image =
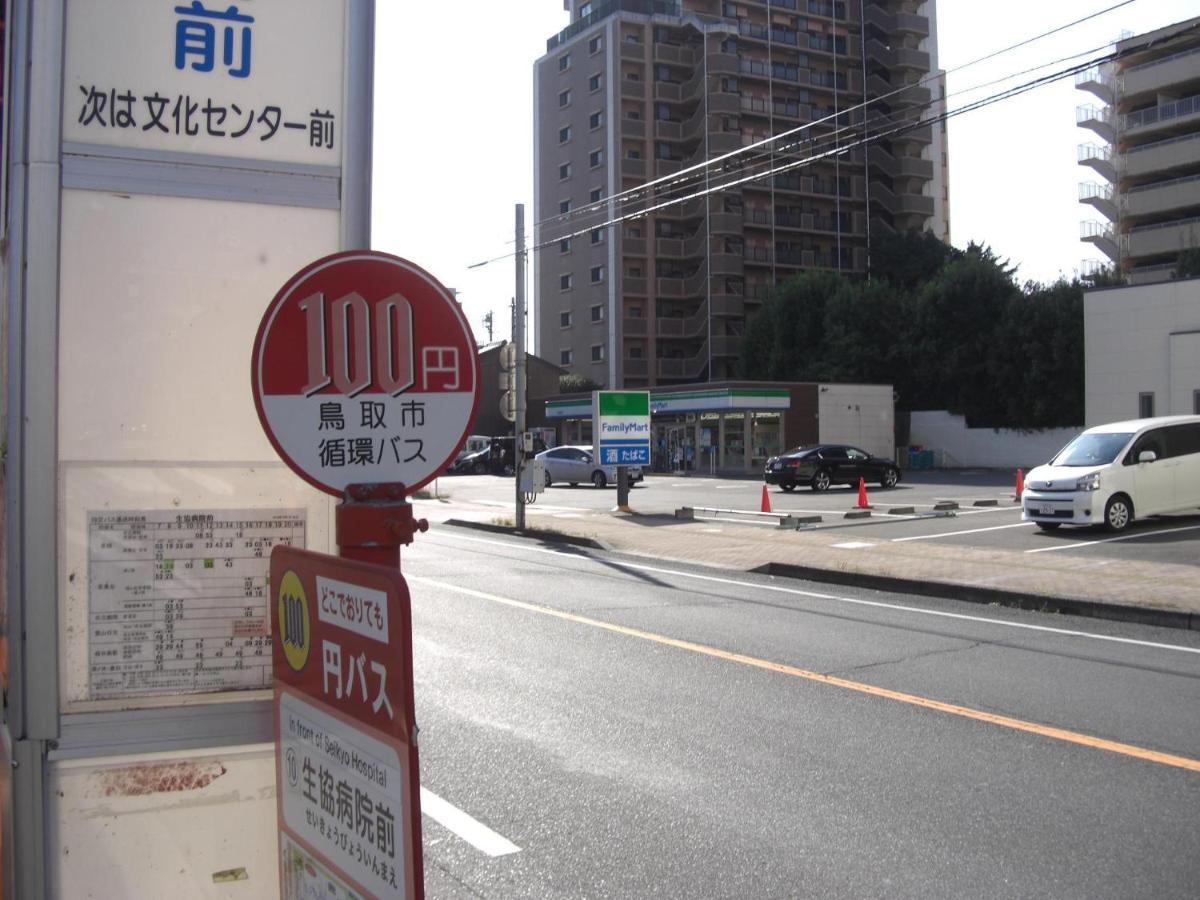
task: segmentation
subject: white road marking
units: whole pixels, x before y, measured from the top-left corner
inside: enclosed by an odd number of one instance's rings
[[[1097,634],[1076,630],[1051,627],[896,604],[845,597],[808,591],[776,585],[747,582],[734,579],[673,570],[628,561],[625,566],[630,569],[743,588],[888,610],[898,612],[988,624],[1023,630],[1159,649],[1170,650],[1200,655],[1200,648]],[[513,549],[513,543],[439,532],[440,537]],[[578,552],[568,552],[548,548],[525,546],[521,550],[533,553],[541,553],[579,559]]]
[[[519,852],[520,848],[505,838],[422,786],[420,790],[421,811],[446,828],[488,856],[497,857]]]
[[[1065,543],[1047,547],[1025,550],[1024,553],[1038,553],[1081,548],[1095,545],[1187,531],[1200,529],[1200,525],[1186,526],[1123,535],[1090,541]]]
[[[875,544],[870,542],[860,542],[853,541],[831,545],[835,548],[842,549],[865,549],[875,546]]]
[[[986,532],[1023,527],[1030,527],[1034,524],[1030,522],[1021,522],[1013,524],[974,529],[954,531],[928,535],[922,535],[891,539],[891,542],[906,542],[924,540]]]

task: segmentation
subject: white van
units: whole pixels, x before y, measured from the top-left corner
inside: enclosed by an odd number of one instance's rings
[[[1082,525],[1101,524],[1114,532],[1123,530],[1134,518],[1200,510],[1200,415],[1150,418],[1108,424],[1088,429],[1075,438],[1047,464],[1033,469],[1026,476],[1022,498],[1023,518],[1049,530],[1064,524]]]

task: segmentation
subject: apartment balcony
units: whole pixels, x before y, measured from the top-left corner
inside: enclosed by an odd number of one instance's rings
[[[1080,239],[1085,242],[1093,244],[1113,262],[1119,261],[1120,256],[1120,250],[1112,224],[1087,221],[1080,222]]]
[[[646,121],[642,119],[634,119],[626,117],[620,120],[620,126],[619,130],[622,137],[634,139],[644,139],[647,132]]]
[[[646,82],[639,80],[621,79],[621,93],[622,97],[641,100],[645,97]]]
[[[1115,222],[1119,216],[1114,187],[1107,183],[1101,184],[1090,182],[1079,184],[1079,201],[1091,206],[1111,222]]]
[[[643,237],[638,237],[622,236],[621,241],[621,247],[623,255],[632,256],[645,257],[647,253],[647,240]],[[644,284],[642,292],[644,294]]]
[[[726,132],[713,132],[708,137],[708,149],[710,156],[719,156],[739,150],[742,146],[742,139],[740,133]]]
[[[620,55],[621,59],[640,62],[645,60],[645,45],[639,42],[622,41],[620,44]]]
[[[1194,82],[1197,78],[1200,71],[1200,48],[1196,48],[1125,69],[1123,73],[1123,98],[1127,100],[1144,95],[1152,96],[1183,83]]]
[[[914,178],[929,180],[933,178],[933,161],[918,157],[903,155],[899,157],[895,156],[880,144],[871,144],[867,152],[868,162],[872,165],[877,167],[893,178],[901,177]]]
[[[1200,94],[1127,114],[1121,117],[1122,138],[1131,139],[1162,132],[1164,137],[1171,134],[1182,135],[1195,131],[1200,125]]]
[[[644,277],[624,276],[621,281],[623,294],[627,296],[633,296],[644,297],[648,296],[648,280]]]
[[[687,316],[678,316],[660,317],[656,319],[656,336],[666,338],[694,338],[706,336],[708,332],[709,320],[707,305],[705,302],[700,309]]]
[[[1200,216],[1172,222],[1133,228],[1125,238],[1127,245],[1127,257],[1132,260],[1159,255],[1176,254],[1184,250],[1200,247]]]
[[[742,256],[731,253],[713,253],[709,259],[709,271],[714,276],[741,276],[744,271],[744,262]]]
[[[660,379],[693,381],[699,379],[709,363],[709,357],[707,340],[700,347],[698,351],[690,355],[666,358],[661,357],[656,360],[657,375]]]
[[[917,71],[923,74],[930,71],[930,57],[927,52],[896,45],[888,46],[876,38],[867,39],[866,46],[867,57],[878,61],[890,70],[899,70],[904,69]]]
[[[654,169],[655,177],[658,178],[676,174],[684,168],[682,160],[672,159],[656,159]]]
[[[1076,111],[1077,126],[1094,131],[1101,139],[1110,144],[1115,143],[1116,139],[1115,116],[1112,107],[1097,107],[1090,104],[1077,106]]]
[[[1169,263],[1135,267],[1129,270],[1127,274],[1127,283],[1134,286],[1161,282],[1173,279],[1178,265],[1177,261]]]
[[[657,237],[655,240],[655,255],[659,257],[676,259],[680,259],[684,258],[684,240],[681,238],[675,238]]]
[[[649,360],[643,357],[636,358],[630,357],[623,357],[622,362],[623,374],[628,378],[643,378],[648,377],[649,365]]]
[[[1183,136],[1132,148],[1124,154],[1124,167],[1121,175],[1128,179],[1136,179],[1178,171],[1181,175],[1189,168],[1195,166],[1196,160],[1200,158],[1200,133]],[[1107,177],[1112,181],[1116,181],[1115,174]]]
[[[1200,209],[1200,174],[1130,189],[1125,194],[1125,212],[1129,221],[1150,216],[1159,216],[1193,208]]]
[[[646,160],[642,159],[635,159],[625,158],[621,160],[621,173],[623,177],[633,178],[645,181],[647,169]]]
[[[654,84],[653,97],[656,102],[669,102],[678,103],[682,101],[684,97],[683,90],[683,85],[675,82],[659,81],[655,80]]]
[[[894,208],[894,212],[898,215],[906,215],[927,218],[934,215],[934,198],[920,194],[902,193],[897,196],[897,204]]]
[[[1117,172],[1112,148],[1108,146],[1101,146],[1094,144],[1082,144],[1077,146],[1077,156],[1078,164],[1090,167],[1108,181],[1115,183],[1117,179]]]
[[[643,317],[639,317],[635,318],[626,316],[622,320],[622,335],[626,337],[645,337],[648,333],[648,320]]]
[[[653,58],[655,62],[672,63],[691,67],[694,63],[694,52],[689,48],[674,44],[655,42],[653,46]]]
[[[1117,86],[1116,79],[1109,65],[1092,67],[1076,74],[1075,79],[1076,88],[1093,94],[1106,104],[1112,106],[1115,101]]]

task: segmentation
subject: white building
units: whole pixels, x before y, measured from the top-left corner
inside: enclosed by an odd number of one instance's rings
[[[1200,277],[1148,285],[1104,288],[1085,293],[1085,421],[1088,426],[1125,419],[1170,414],[1200,413]]]

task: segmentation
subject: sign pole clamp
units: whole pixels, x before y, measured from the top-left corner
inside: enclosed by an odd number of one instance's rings
[[[411,544],[418,532],[427,532],[429,525],[428,520],[414,518],[413,506],[406,500],[406,486],[401,483],[381,483],[377,484],[351,484],[346,487],[342,501],[335,509],[336,540],[340,557],[398,568],[400,564],[400,546]]]

